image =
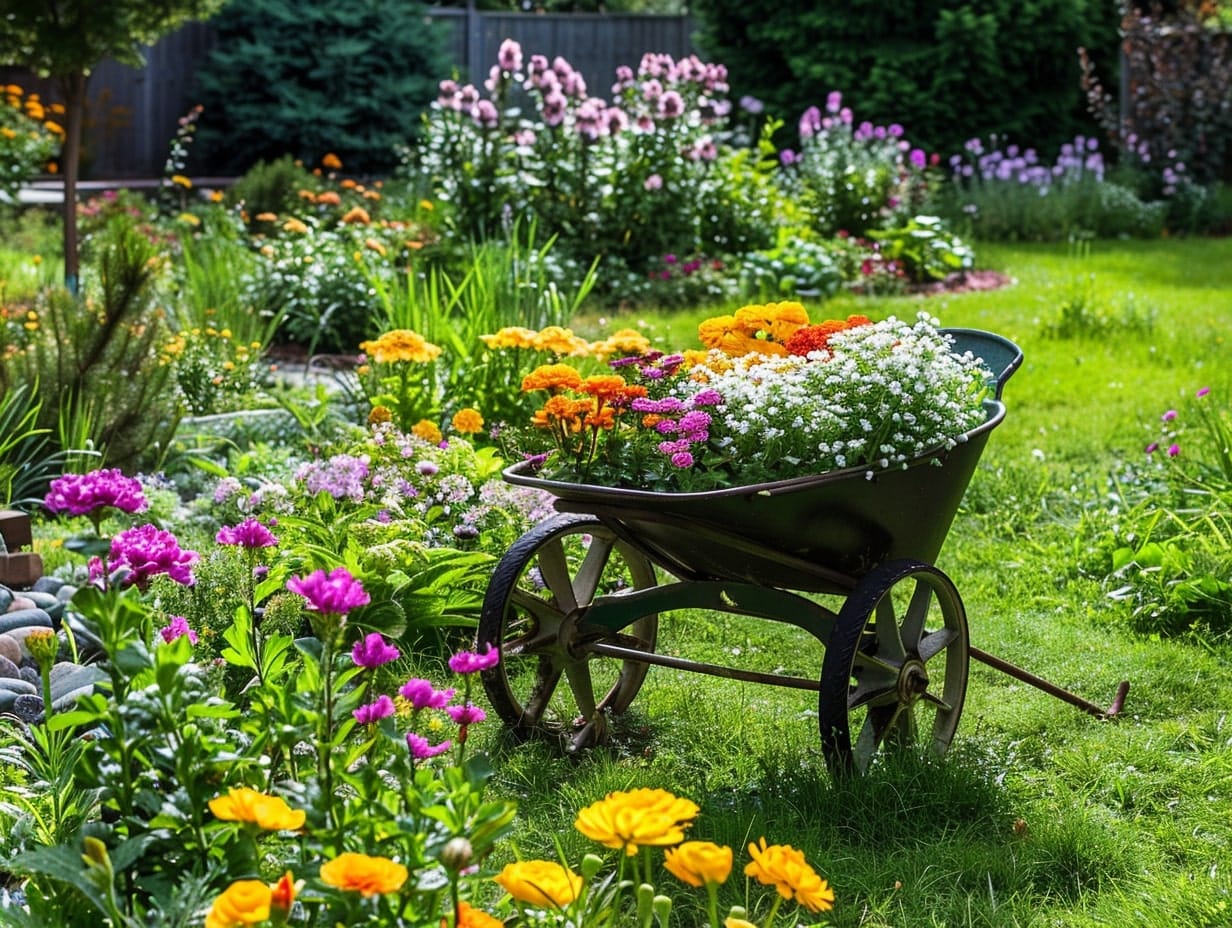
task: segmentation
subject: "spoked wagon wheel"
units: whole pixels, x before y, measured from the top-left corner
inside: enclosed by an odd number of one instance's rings
[[[496,712],[518,737],[539,734],[560,737],[572,751],[601,742],[606,736],[606,716],[625,712],[644,681],[648,665],[640,662],[601,657],[588,652],[588,642],[599,641],[653,653],[657,637],[658,615],[640,617],[619,633],[584,625],[586,609],[596,597],[629,588],[642,589],[656,585],[654,567],[645,556],[621,540],[592,515],[562,514],[547,520],[521,537],[499,562],[488,587],[479,622],[478,641],[491,643],[501,651],[500,663],[482,673],[485,690]]]
[[[837,775],[867,771],[880,750],[924,746],[941,755],[949,748],[961,714],[968,679],[969,642],[965,611],[955,586],[944,573],[921,561],[897,560],[878,566],[861,580],[841,609],[825,651],[819,697],[819,720],[824,754],[831,771]]]

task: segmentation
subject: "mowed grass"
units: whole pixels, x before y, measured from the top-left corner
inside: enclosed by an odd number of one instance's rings
[[[973,643],[1099,705],[1107,705],[1121,679],[1132,684],[1124,712],[1106,722],[975,661],[956,743],[942,760],[895,757],[865,777],[837,784],[827,774],[817,737],[815,695],[653,667],[611,747],[568,758],[544,743],[510,744],[492,725],[485,736],[497,762],[494,792],[521,800],[515,841],[522,856],[565,856],[572,864],[596,848],[571,827],[578,809],[613,790],[652,785],[690,797],[703,807],[691,836],[730,844],[742,862],[744,845],[760,837],[801,848],[838,893],[830,923],[841,926],[1211,926],[1232,924],[1232,671],[1226,649],[1132,634],[1102,578],[1087,572],[1082,520],[1108,517],[1107,476],[1128,460],[1139,461],[1164,409],[1201,386],[1232,394],[1228,339],[1232,324],[1232,241],[1097,242],[1081,255],[1064,246],[984,246],[980,264],[1009,274],[1016,282],[1002,290],[935,297],[843,298],[809,308],[814,320],[857,312],[906,316],[925,309],[948,326],[983,328],[1007,336],[1024,348],[1026,362],[1005,388],[1008,418],[994,433],[937,564],[954,579],[966,605]],[[710,613],[663,616],[659,649],[703,660],[812,676],[820,672],[821,646],[786,624]],[[676,924],[704,924],[704,897],[661,873],[660,889],[674,896]],[[677,346],[692,347],[698,314],[638,317]],[[747,890],[738,867],[721,898],[764,914],[757,889]],[[1063,330],[1064,308],[1086,326]],[[638,320],[603,320],[612,327]]]

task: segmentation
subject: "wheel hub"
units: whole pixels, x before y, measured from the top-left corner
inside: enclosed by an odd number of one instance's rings
[[[928,690],[929,678],[925,665],[919,659],[910,659],[904,663],[900,671],[897,683],[897,690],[899,702],[905,705],[912,704],[917,700]]]

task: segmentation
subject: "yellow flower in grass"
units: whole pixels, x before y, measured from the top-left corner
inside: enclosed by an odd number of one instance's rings
[[[246,787],[232,787],[227,795],[218,797],[209,801],[209,809],[220,820],[254,824],[264,830],[298,830],[303,827],[306,816],[304,810],[292,810],[283,799],[261,793]]]
[[[582,378],[579,372],[573,367],[563,364],[541,365],[524,377],[521,386],[522,392],[531,392],[537,390],[544,390],[555,392],[567,389],[576,389],[581,386]]]
[[[575,825],[584,835],[608,847],[622,848],[629,857],[635,855],[640,846],[674,846],[684,841],[684,831],[701,810],[695,803],[660,789],[641,788],[630,791],[615,791],[579,812]]]
[[[451,423],[454,430],[462,434],[476,434],[482,431],[485,422],[478,410],[468,407],[460,410],[452,417]]]
[[[481,910],[473,908],[467,901],[459,901],[458,916],[455,928],[504,928],[504,922]]]
[[[558,326],[548,326],[538,332],[534,340],[534,349],[541,351],[548,352],[561,356],[585,356],[589,354],[590,347],[589,342],[577,336],[569,329]]]
[[[494,878],[515,900],[532,905],[564,908],[576,899],[584,883],[581,876],[558,862],[538,860],[510,863]]]
[[[650,340],[636,330],[630,329],[622,329],[612,334],[605,339],[590,344],[591,353],[600,358],[606,358],[614,355],[623,356],[640,356],[645,354],[650,350],[651,346]]]
[[[732,866],[733,856],[731,848],[709,842],[695,841],[687,841],[677,847],[668,849],[665,853],[664,866],[674,876],[689,885],[700,888],[707,883],[722,884],[728,879]]]
[[[410,329],[396,329],[382,334],[378,339],[362,342],[359,347],[376,363],[412,362],[417,363],[427,363],[433,361],[440,356],[442,348],[425,340],[422,336]]]
[[[723,923],[724,928],[759,928],[755,924],[744,919],[733,916],[728,916]]]
[[[215,900],[205,920],[205,928],[235,928],[239,926],[262,924],[270,918],[273,893],[269,885],[259,880],[241,880],[232,883]]]
[[[358,892],[366,898],[376,895],[398,892],[410,874],[405,866],[388,858],[347,852],[320,866],[320,878],[326,884],[345,891]]]
[[[826,881],[818,875],[806,861],[802,852],[789,845],[767,845],[764,836],[758,843],[748,845],[748,852],[752,859],[745,867],[745,875],[756,878],[761,884],[774,886],[783,899],[794,899],[801,905],[814,912],[831,910],[835,899],[835,894]]]
[[[494,334],[479,335],[480,339],[489,349],[517,348],[522,349],[529,349],[535,347],[535,339],[538,333],[526,327],[514,326],[502,328]]]
[[[439,427],[429,420],[425,419],[416,423],[411,430],[412,434],[432,444],[439,444],[443,439],[443,435]]]

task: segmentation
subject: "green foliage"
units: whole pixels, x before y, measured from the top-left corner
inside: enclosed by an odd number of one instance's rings
[[[63,462],[63,454],[55,451],[47,428],[38,426],[41,403],[36,397],[37,386],[23,383],[5,391],[0,401],[0,508],[22,508],[39,502],[45,494],[49,481],[57,475]]]
[[[937,216],[914,216],[902,227],[870,232],[868,236],[878,243],[880,253],[886,260],[901,263],[909,277],[915,281],[941,280],[952,273],[973,268],[975,258],[974,251],[956,235],[946,230]]]
[[[320,183],[303,164],[288,154],[268,160],[259,160],[248,168],[226,192],[227,203],[242,208],[248,217],[250,228],[260,228],[254,217],[260,214],[294,215],[304,203],[298,191],[318,189]]]
[[[215,170],[241,172],[261,160],[271,161],[287,154],[313,165],[332,152],[353,172],[382,173],[396,164],[395,149],[413,139],[420,109],[431,100],[437,80],[449,73],[440,28],[426,21],[416,4],[387,0],[350,0],[308,7],[285,0],[232,1],[217,18],[218,42],[205,67],[198,73],[204,105],[197,156],[206,159]]]
[[[10,84],[0,88],[4,95],[0,103],[0,210],[16,202],[18,189],[34,175],[44,170],[58,151],[64,132],[63,126],[54,120],[63,118],[51,111],[34,97],[23,97],[19,85]]]
[[[1141,305],[1132,293],[1126,295],[1117,303],[1107,299],[1097,286],[1094,275],[1075,278],[1057,307],[1055,314],[1044,323],[1042,330],[1045,336],[1052,339],[1089,339],[1110,337],[1122,333],[1141,336],[1150,334],[1154,330],[1157,313],[1153,307]]]
[[[736,93],[758,96],[770,110],[792,120],[829,88],[840,90],[860,117],[886,124],[899,121],[913,141],[930,151],[957,152],[967,138],[996,131],[1031,139],[1044,148],[1053,148],[1085,126],[1075,49],[1081,44],[1112,61],[1117,40],[1115,11],[1108,4],[1087,0],[1034,0],[1030,2],[954,3],[932,0],[887,14],[884,5],[870,1],[819,5],[799,0],[766,7],[729,0],[701,0],[692,7],[701,22],[699,42],[709,55],[726,63]]]
[[[777,248],[748,253],[742,256],[740,264],[740,275],[743,292],[746,296],[763,301],[792,298],[803,294],[823,298],[833,295],[843,284],[841,271],[830,249],[811,235],[784,229],[780,231]]]

